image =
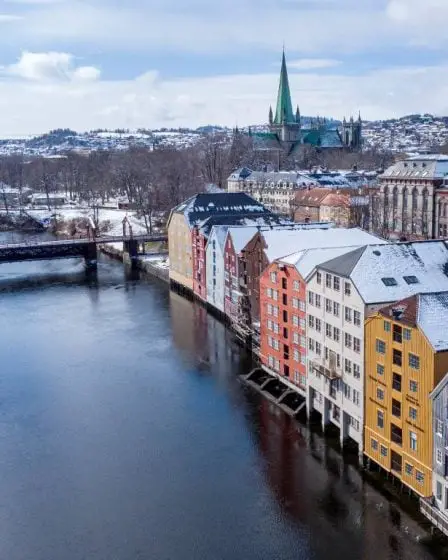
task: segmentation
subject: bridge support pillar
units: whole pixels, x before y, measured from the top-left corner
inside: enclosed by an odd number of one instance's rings
[[[84,252],[85,266],[89,269],[96,269],[97,267],[97,248],[96,243],[88,243],[85,247]]]
[[[137,268],[138,250],[139,245],[137,241],[133,239],[129,239],[123,243],[124,254],[127,254],[127,258],[125,260],[130,263],[132,268]]]

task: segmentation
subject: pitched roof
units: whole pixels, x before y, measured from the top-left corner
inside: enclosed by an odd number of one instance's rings
[[[447,373],[436,386],[430,394],[430,398],[434,400],[447,385],[448,383],[448,373]]]
[[[299,206],[300,205],[311,207],[319,207],[324,199],[332,192],[331,189],[318,187],[308,190],[303,190],[296,192],[294,199],[295,204]]]
[[[328,260],[353,251],[357,247],[348,246],[343,247],[330,247],[310,249],[301,251],[280,259],[279,262],[293,265],[305,280],[313,271],[315,267]]]
[[[201,193],[196,195],[185,201],[173,209],[171,213],[183,213],[190,227],[200,223],[212,216],[229,216],[240,215],[253,216],[272,215],[272,213],[261,204],[245,193],[240,192],[234,193],[222,192],[224,193]]]
[[[350,255],[344,255],[322,264],[321,269],[343,276],[350,277],[356,286],[359,293],[366,304],[398,301],[419,293],[425,293],[448,290],[448,247],[443,241],[428,241],[424,242],[402,243],[379,245],[370,245],[355,251]]]
[[[236,254],[239,254],[254,236],[259,230],[257,227],[230,227],[226,235],[231,237],[234,248]]]
[[[200,222],[195,225],[199,228],[202,235],[208,238],[214,226],[235,226],[246,227],[250,226],[255,227],[273,227],[279,225],[287,221],[275,214],[255,213],[249,213],[245,212],[240,214],[223,214],[213,215]]]
[[[282,231],[276,230],[263,232],[263,237],[266,244],[265,253],[269,262],[292,254],[302,250],[324,247],[359,246],[360,243],[379,243],[378,238],[358,228],[332,228],[328,229],[305,229],[297,231]]]
[[[440,154],[432,154],[430,155],[424,155],[416,156],[397,162],[386,170],[383,175],[382,178],[396,177],[428,179],[441,179],[448,175],[448,156]]]

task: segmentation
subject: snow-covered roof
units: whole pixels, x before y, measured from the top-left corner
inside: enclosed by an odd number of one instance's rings
[[[276,230],[263,232],[263,236],[267,246],[265,253],[269,262],[302,250],[324,247],[358,246],[367,243],[387,243],[387,242],[359,228],[336,228],[334,229],[305,229],[296,231],[284,230]]]
[[[428,155],[420,155],[411,157],[405,160],[400,161],[389,167],[384,173],[382,177],[386,179],[389,178],[418,178],[430,180],[441,179],[448,175],[448,156],[439,154],[432,154]]]
[[[246,227],[232,227],[228,229],[227,235],[231,237],[234,248],[236,254],[239,254],[259,230],[257,227],[248,226]]]
[[[448,314],[448,291],[436,293],[422,294],[418,295],[418,306],[417,323],[433,347],[435,351],[443,351],[448,350],[448,331],[446,321]]]
[[[281,259],[280,262],[287,264],[293,265],[304,279],[305,279],[311,274],[315,267],[329,260],[352,251],[359,246],[342,246],[340,247],[330,247],[309,249],[298,252]]]
[[[427,241],[425,242],[403,243],[380,245],[369,245],[337,257],[322,264],[322,269],[343,276],[351,278],[363,300],[367,304],[393,302],[409,297],[417,293],[424,293],[448,290],[448,247],[443,241]]]

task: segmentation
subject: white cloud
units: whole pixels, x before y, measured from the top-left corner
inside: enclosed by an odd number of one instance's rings
[[[24,81],[19,88],[15,80],[0,81],[0,110],[3,116],[2,134],[40,133],[56,127],[69,127],[78,130],[123,127],[128,128],[170,126],[197,126],[210,123],[225,124],[231,126],[266,122],[269,105],[275,103],[278,74],[243,75],[164,80],[155,72],[149,72],[133,80],[124,81],[82,80],[60,81]],[[359,108],[363,117],[368,119],[397,116],[408,113],[429,111],[438,114],[448,113],[448,66],[425,67],[378,70],[362,76],[323,75],[310,73],[306,75],[292,73],[290,77],[293,103],[299,103],[302,114],[341,117],[357,114]]]
[[[17,62],[3,68],[3,73],[9,75],[33,81],[73,80],[94,80],[99,78],[100,74],[99,69],[89,66],[84,66],[76,67],[74,61],[74,56],[68,53],[51,51],[40,53],[24,51]]]
[[[303,59],[288,61],[288,68],[299,70],[304,70],[321,69],[335,67],[340,65],[342,62],[334,59],[318,59],[306,58],[308,59]]]

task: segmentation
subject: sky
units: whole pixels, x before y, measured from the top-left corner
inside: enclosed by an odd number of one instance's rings
[[[275,105],[282,49],[284,44],[288,63],[293,104],[299,104],[302,115],[342,118],[361,113],[364,119],[392,118],[412,113],[448,114],[448,0],[28,0],[0,0],[0,136],[38,134],[53,128],[68,127],[78,131],[100,128],[119,128],[195,127],[208,124],[242,126],[267,122],[269,104]]]

